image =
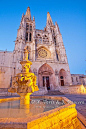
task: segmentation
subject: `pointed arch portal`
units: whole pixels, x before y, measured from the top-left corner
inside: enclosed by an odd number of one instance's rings
[[[44,64],[39,68],[38,73],[38,83],[39,87],[46,87],[48,91],[49,90],[52,89],[51,85],[51,83],[53,87],[54,86],[55,78],[54,77],[55,75],[53,70],[49,65],[45,63],[46,64]]]

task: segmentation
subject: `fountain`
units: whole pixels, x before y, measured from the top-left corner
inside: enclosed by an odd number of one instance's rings
[[[21,96],[17,98],[14,98],[0,99],[0,129],[58,129],[81,129],[81,127],[78,119],[77,118],[77,112],[75,108],[76,105],[65,97],[47,96],[30,96],[34,91],[38,91],[39,90],[37,85],[36,84],[36,77],[34,74],[34,73],[29,72],[30,66],[32,64],[29,60],[28,62],[28,53],[26,49],[24,52],[24,56],[23,61],[19,62],[22,66],[22,72],[17,74],[13,79],[12,86],[8,91],[12,93],[17,93]],[[19,105],[18,106],[18,102],[14,100],[18,100],[20,99]],[[34,101],[36,103],[32,103],[33,101],[30,101],[33,99]],[[8,113],[9,111],[10,116],[9,118]],[[7,102],[7,106],[5,108],[5,106]],[[20,116],[18,116],[18,113],[20,113]],[[17,105],[17,108],[15,108],[16,106],[14,105]],[[4,115],[5,113],[5,117]],[[15,101],[12,101],[13,100]],[[15,116],[17,117],[14,117]]]
[[[30,66],[32,63],[33,62],[28,61],[28,51],[26,50],[24,50],[24,54],[23,61],[20,62],[20,63],[22,66],[22,72],[17,74],[13,79],[12,87],[8,90],[9,92],[14,93],[18,93],[20,96],[20,101],[21,105],[24,105],[25,103],[25,105],[30,103],[30,96],[34,91],[38,91],[38,86],[36,84],[36,75],[35,77],[34,73],[29,72]]]

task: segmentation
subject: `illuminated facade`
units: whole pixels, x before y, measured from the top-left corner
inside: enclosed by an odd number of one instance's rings
[[[45,26],[44,30],[39,30],[35,28],[35,20],[34,16],[32,21],[31,17],[30,8],[28,7],[25,16],[23,13],[19,28],[17,33],[17,37],[15,43],[15,48],[13,52],[4,51],[0,51],[0,88],[7,88],[11,86],[12,82],[12,77],[13,77],[22,70],[20,63],[23,59],[23,55],[25,50],[29,51],[28,52],[28,61],[29,59],[32,63],[32,65],[30,71],[34,73],[37,77],[37,84],[39,88],[39,93],[40,91],[44,92],[48,90],[60,90],[64,87],[66,89],[65,87],[70,87],[68,86],[72,85],[72,80],[66,54],[65,48],[63,43],[62,36],[59,29],[57,22],[54,25],[50,15],[48,11],[47,15],[47,19],[46,28]],[[81,83],[80,81],[79,85]]]

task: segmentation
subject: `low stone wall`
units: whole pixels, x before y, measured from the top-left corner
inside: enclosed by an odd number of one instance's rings
[[[52,110],[44,113],[45,114],[41,114],[40,117],[36,118],[38,119],[31,121],[33,122],[28,122],[27,125],[27,129],[81,129],[81,126],[79,120],[77,118],[77,112],[75,108],[75,104],[74,104],[66,98],[64,96],[63,98],[65,102],[69,102],[71,104],[67,104],[58,108]],[[55,97],[55,99],[57,98],[59,97]],[[53,96],[52,98],[54,98]],[[60,97],[59,99],[61,99]]]
[[[8,88],[0,88],[0,96],[19,96],[17,95],[19,94],[15,93],[8,92]]]
[[[1,96],[18,96],[18,94],[16,93],[5,92],[1,92],[0,95]]]
[[[66,98],[64,97],[56,97],[52,96],[54,97],[48,96],[40,96],[40,98],[50,99],[63,100],[64,100],[65,104],[65,105],[62,106],[46,112],[39,114],[35,116],[33,116],[29,118],[16,118],[18,119],[12,118],[0,118],[0,129],[81,129],[81,126],[79,121],[77,117],[77,112],[75,108],[75,104]],[[36,98],[39,96],[35,96]],[[32,98],[34,97],[33,95]]]
[[[62,128],[67,129],[81,129],[79,121],[77,118],[77,113],[73,106],[73,105],[70,107],[69,107],[66,109],[58,111],[56,111],[50,114],[46,114],[48,115],[44,117],[42,117],[32,122],[29,122],[27,125],[27,129],[49,129],[47,128],[52,129],[64,129]]]
[[[86,94],[86,84],[85,86],[83,85],[72,85],[68,86],[58,86],[57,89],[54,90],[58,90],[63,93],[68,94]],[[0,96],[18,96],[18,94],[16,93],[12,93],[8,92],[8,88],[0,88]],[[48,90],[44,88],[39,88],[39,91],[34,92],[32,95],[43,95],[48,93]]]
[[[86,87],[83,85],[71,85],[69,86],[62,86],[58,87],[58,90],[63,93],[70,94],[86,94]]]
[[[0,96],[19,96],[17,95],[19,94],[15,93],[8,92],[8,88],[0,88]],[[39,91],[35,91],[35,92],[31,94],[33,95],[43,95],[48,93],[48,90],[44,88],[39,88]]]

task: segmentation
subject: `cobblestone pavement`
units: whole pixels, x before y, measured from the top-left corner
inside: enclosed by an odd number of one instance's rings
[[[86,95],[77,95],[68,94],[64,95],[56,95],[59,96],[66,97],[72,101],[76,104],[76,108],[79,113],[81,113],[86,119]]]

